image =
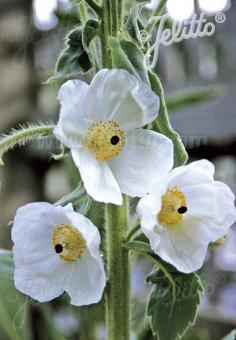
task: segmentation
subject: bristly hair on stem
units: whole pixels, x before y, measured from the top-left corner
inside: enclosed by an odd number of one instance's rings
[[[34,123],[28,123],[21,125],[16,128],[12,129],[10,133],[0,136],[0,164],[2,165],[4,164],[2,159],[4,154],[10,150],[14,149],[17,146],[23,146],[28,143],[43,137],[51,136],[53,132],[53,130],[55,126],[51,123],[44,123],[40,122],[36,124]]]

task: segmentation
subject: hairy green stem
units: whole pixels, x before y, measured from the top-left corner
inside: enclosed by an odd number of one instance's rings
[[[123,247],[124,240],[128,231],[128,198],[124,197],[122,206],[118,206],[110,204],[106,205],[105,210],[106,234],[106,245],[107,267],[108,284],[106,298],[107,340],[129,340],[130,336],[130,278],[129,251]],[[124,0],[103,0],[103,12],[101,24],[102,29],[101,36],[102,55],[103,67],[108,68],[112,68],[112,60],[108,42],[110,36],[117,37],[123,28],[123,4]]]
[[[108,39],[111,34],[111,7],[110,0],[103,0],[103,11],[101,23],[101,39],[102,59],[102,64],[104,68],[111,68],[112,66],[111,54],[110,53],[108,43]]]
[[[5,153],[9,150],[13,149],[16,146],[22,146],[29,142],[41,137],[44,137],[52,135],[54,127],[56,126],[53,125],[30,125],[21,127],[17,130],[13,130],[9,135],[5,135],[2,137],[0,137],[0,164],[3,164],[2,158]]]
[[[123,33],[124,19],[124,1],[119,0],[115,0],[117,1],[117,19],[118,31],[118,35],[119,35]]]
[[[107,257],[108,286],[107,288],[106,303],[107,311],[106,309],[107,325],[107,340],[129,340],[130,334],[130,276],[129,255],[129,251],[123,247],[124,240],[127,234],[128,228],[128,198],[124,196],[124,202],[122,206],[117,206],[110,204],[106,206],[105,214],[106,220],[106,227]]]
[[[99,15],[101,15],[102,11],[102,8],[93,0],[85,0],[90,7]]]

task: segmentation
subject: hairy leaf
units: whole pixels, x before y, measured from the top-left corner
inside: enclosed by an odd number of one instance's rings
[[[82,73],[86,72],[91,69],[92,66],[88,55],[83,46],[82,39],[83,30],[83,26],[74,29],[67,35],[66,40],[66,48],[62,52],[57,62],[54,75],[48,79],[46,83],[59,83],[77,76]]]
[[[117,39],[110,37],[109,40],[109,46],[111,50],[112,59],[113,63],[113,67],[117,68],[121,68],[126,70],[135,76],[140,80],[148,84],[149,82],[147,71],[144,65],[144,57],[142,51],[133,43],[129,41],[123,40],[122,39],[119,43]]]
[[[165,100],[164,93],[161,83],[157,75],[149,71],[149,77],[152,89],[160,98],[160,110],[159,114],[157,118],[153,124],[153,129],[158,132],[164,134],[172,140],[174,147],[174,165],[175,167],[183,165],[187,162],[188,156],[184,146],[178,133],[174,131],[170,124],[168,116],[167,108]]]
[[[149,300],[148,305],[147,313],[150,318],[152,333],[156,336],[158,340],[173,340],[180,339],[190,326],[194,324],[196,318],[198,306],[200,302],[200,294],[204,291],[200,279],[196,273],[188,274],[177,273],[177,272],[171,274],[175,284],[175,290],[162,272],[157,270],[147,277],[147,282],[154,284],[154,287]]]
[[[100,30],[100,23],[96,20],[91,19],[87,21],[83,29],[83,38],[82,36],[83,42],[83,46],[88,48],[93,39],[99,34]]]

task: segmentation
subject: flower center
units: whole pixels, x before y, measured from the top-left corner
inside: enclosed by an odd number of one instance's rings
[[[168,225],[174,225],[180,222],[183,218],[183,214],[187,212],[187,205],[186,201],[185,196],[181,190],[177,187],[172,187],[174,188],[170,188],[162,198],[162,204],[161,211],[159,212],[157,217],[159,222],[164,223]]]
[[[83,255],[86,245],[86,243],[83,237],[79,231],[75,228],[69,225],[65,224],[60,224],[55,228],[53,232],[52,239],[53,246],[55,251],[61,259],[67,262],[73,262],[77,260]]]
[[[86,141],[86,145],[90,152],[94,154],[94,155],[98,161],[105,161],[110,159],[118,155],[121,151],[123,147],[125,142],[124,133],[116,122],[112,121],[102,122],[104,121],[99,121],[92,124],[88,130]]]

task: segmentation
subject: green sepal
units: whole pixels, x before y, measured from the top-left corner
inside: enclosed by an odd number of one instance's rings
[[[156,270],[147,277],[147,282],[154,284],[154,287],[150,296],[148,304],[147,313],[150,318],[152,333],[159,340],[173,340],[180,339],[189,328],[189,327],[195,323],[198,307],[200,303],[200,296],[203,291],[203,287],[200,278],[196,273],[189,274],[177,273],[179,272],[172,273],[172,278],[175,284],[175,290],[163,273],[159,270]]]
[[[149,80],[147,71],[144,65],[144,56],[142,52],[134,43],[130,41],[124,40],[119,41],[113,37],[109,37],[109,45],[111,52],[112,60],[114,68],[119,68],[124,69],[138,78],[139,80],[149,84]]]
[[[162,134],[166,136],[172,140],[174,147],[174,167],[180,166],[186,164],[188,159],[188,155],[178,133],[173,130],[169,121],[166,103],[163,89],[160,81],[157,75],[149,71],[149,77],[151,85],[152,90],[160,97],[160,109],[159,114],[157,118],[153,123],[153,130]]]
[[[88,212],[92,206],[93,202],[93,201],[90,196],[86,193],[86,195],[85,193],[81,199],[80,198],[78,205],[77,203],[78,209],[77,207],[76,211],[84,215],[87,215]]]
[[[129,242],[124,244],[124,246],[126,249],[141,253],[148,254],[152,254],[152,251],[149,244],[141,241],[131,241]]]
[[[75,203],[79,201],[85,194],[85,189],[82,183],[82,181],[75,190],[63,197],[58,201],[55,204],[55,206],[65,206],[70,203]]]
[[[88,54],[83,46],[82,40],[83,30],[83,25],[74,29],[67,35],[66,40],[66,48],[62,52],[57,62],[54,75],[47,80],[46,83],[60,83],[77,76],[82,73],[89,71],[92,67]]]

